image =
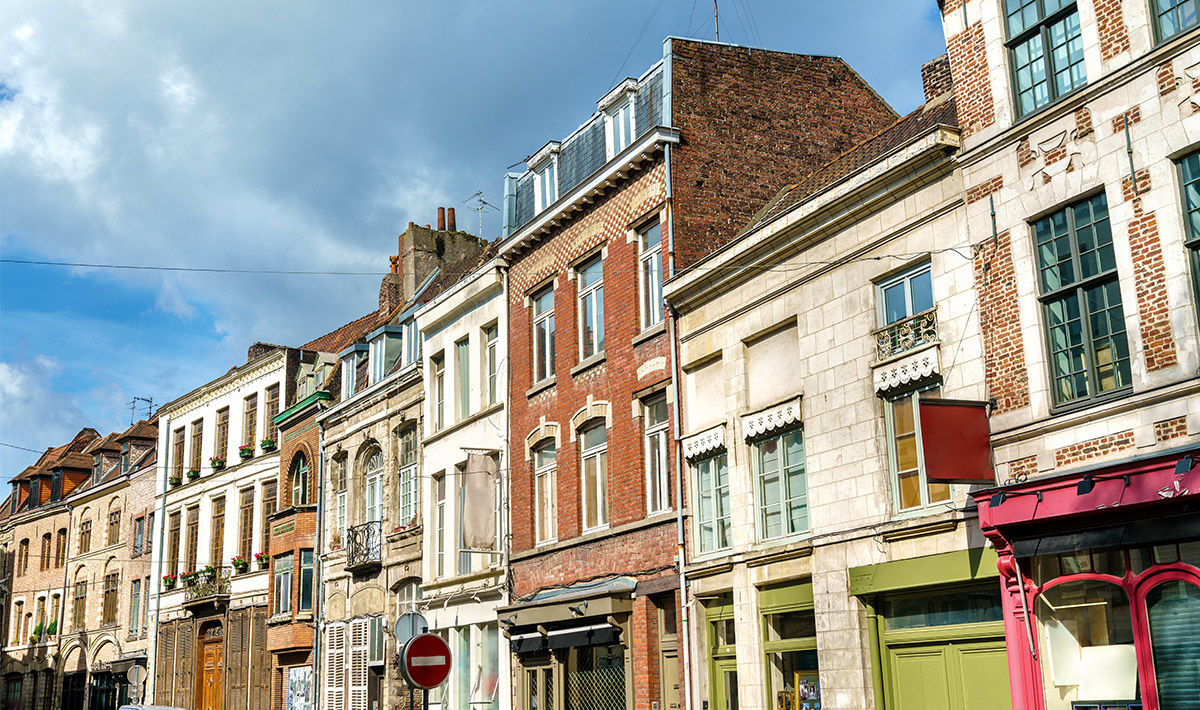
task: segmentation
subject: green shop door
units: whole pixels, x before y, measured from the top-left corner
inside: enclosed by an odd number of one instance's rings
[[[1011,710],[1010,696],[1004,640],[972,642],[945,641],[925,644],[888,646],[887,663],[891,680],[888,708],[892,710]]]
[[[736,661],[732,659],[722,659],[714,662],[712,666],[713,671],[711,699],[713,703],[712,710],[738,710],[738,686]]]

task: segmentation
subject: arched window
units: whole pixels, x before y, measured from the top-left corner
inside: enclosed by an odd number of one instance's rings
[[[365,479],[366,485],[365,516],[366,522],[383,521],[383,495],[382,487],[384,462],[382,452],[376,448],[367,458],[365,462]]]
[[[291,495],[292,505],[307,505],[309,501],[309,467],[306,458],[303,454],[298,454],[293,462],[291,469]]]

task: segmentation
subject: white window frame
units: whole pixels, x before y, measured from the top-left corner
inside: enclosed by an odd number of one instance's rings
[[[376,449],[365,462],[365,506],[364,510],[366,522],[383,521],[383,474],[384,466],[382,450]],[[377,459],[377,465],[373,466]]]
[[[432,372],[431,377],[431,388],[434,394],[433,401],[434,410],[431,417],[434,432],[441,431],[445,425],[445,360],[444,351],[432,356],[431,361]]]
[[[342,380],[342,394],[344,400],[354,395],[354,369],[352,363],[355,356],[351,355],[341,360]]]
[[[435,578],[439,579],[446,576],[446,489],[447,485],[445,473],[439,473],[434,479],[433,483],[435,491],[434,510],[435,532]]]
[[[547,161],[533,170],[534,180],[535,214],[543,211],[558,200],[559,193],[557,164],[558,156],[554,153]]]
[[[470,350],[470,339],[468,335],[454,343],[455,360],[454,364],[455,370],[455,399],[456,421],[463,421],[471,416],[471,402],[470,391],[471,387],[470,366],[471,357]]]
[[[406,526],[417,517],[419,506],[419,497],[420,493],[419,480],[417,473],[416,436],[416,429],[411,427],[402,431],[399,437],[400,459],[399,481],[400,497],[400,503],[399,507],[400,515],[399,523]],[[405,462],[404,449],[411,447],[413,456],[411,462]],[[406,444],[406,438],[411,440]]]
[[[934,484],[945,486],[946,497],[933,501],[926,475],[924,461],[920,420],[916,407],[921,395],[926,394],[931,397],[940,397],[941,382],[918,389],[898,393],[884,401],[886,440],[892,498],[894,508],[897,513],[907,513],[938,505],[949,504],[953,495],[948,484]],[[916,505],[903,508],[900,491],[900,475],[906,473],[911,475],[912,469],[899,470],[899,455],[896,444],[896,428],[894,408],[896,402],[909,397],[909,405],[912,409],[914,431],[913,435],[917,459],[916,474],[918,478],[920,502]]]
[[[751,460],[753,465],[755,484],[756,526],[760,540],[773,540],[806,533],[811,530],[811,520],[808,509],[806,449],[802,428],[797,428],[776,432],[758,439],[751,443],[752,453]],[[768,535],[765,517],[769,507],[765,500],[764,484],[770,475],[779,475],[779,500],[770,505],[777,507],[781,518],[781,528],[778,534]],[[780,466],[774,472],[763,471],[762,462],[765,447],[772,441],[779,447]],[[794,435],[799,435],[802,461],[798,464],[783,461],[786,454],[785,438]],[[803,491],[799,492],[788,490],[788,469],[801,468]],[[791,530],[791,512],[793,507],[805,507],[806,526]],[[798,506],[794,501],[802,501]]]
[[[603,254],[596,254],[579,265],[575,270],[575,276],[578,287],[578,321],[579,359],[583,360],[600,355],[604,352],[604,334],[603,275],[604,263]],[[594,266],[598,267],[599,275],[592,283],[585,286],[583,282],[584,272]],[[586,326],[590,320],[593,326],[589,337]]]
[[[880,327],[885,327],[931,309],[927,308],[921,311],[914,311],[913,286],[914,280],[921,275],[929,275],[930,300],[934,308],[936,304],[933,295],[931,266],[930,262],[925,262],[917,266],[880,282],[876,284],[877,302],[877,316]],[[902,285],[905,298],[905,315],[892,321],[887,320],[886,290],[897,285]]]
[[[696,499],[695,528],[696,543],[699,554],[703,555],[731,548],[731,524],[730,493],[727,452],[722,450],[709,456],[692,461],[690,465],[696,482],[695,495]],[[703,528],[707,524],[711,526],[711,541],[706,546]],[[718,529],[723,529],[724,544],[720,544],[723,535],[718,533]],[[712,498],[707,507],[704,502],[706,497]],[[721,483],[721,473],[724,469],[724,484]]]
[[[532,459],[534,464],[535,510],[534,532],[536,544],[544,544],[556,541],[556,473],[557,443],[552,439],[547,439],[533,448]]]
[[[644,465],[646,473],[646,491],[647,513],[651,514],[670,510],[669,458],[668,451],[669,409],[665,392],[643,402],[644,448]],[[662,404],[664,414],[663,421],[651,424],[650,417],[653,407]],[[657,447],[657,453],[653,450]]]
[[[465,469],[459,468],[458,484],[456,488],[457,494],[457,504],[456,508],[457,516],[457,543],[458,553],[456,565],[456,574],[461,575],[469,574],[473,570],[474,560],[472,552],[467,549],[465,543],[465,532],[464,525],[465,519],[466,487],[466,480]]]
[[[369,377],[368,386],[373,385],[383,379],[384,373],[386,342],[386,336],[380,336],[370,342],[368,355],[369,361],[368,365],[369,371]]]
[[[636,122],[635,92],[630,91],[605,112],[606,159],[611,159],[631,144],[637,135]]]
[[[584,533],[607,528],[609,523],[608,506],[607,428],[605,422],[598,421],[587,424],[580,428],[578,435],[580,450],[581,527]],[[598,429],[604,433],[604,442],[584,449],[586,433]],[[596,520],[588,520],[588,506],[589,496],[594,496],[595,500]],[[588,462],[594,462],[596,473],[594,485],[588,486]]]
[[[419,361],[421,357],[422,349],[422,343],[415,319],[410,319],[404,322],[403,327],[404,350],[406,358],[405,364],[410,365]]]
[[[533,343],[533,378],[535,382],[543,382],[555,376],[555,367],[554,339],[555,335],[555,290],[552,284],[537,291],[531,296],[532,326],[531,332]],[[538,311],[538,302],[545,295],[549,295],[549,307],[541,312]]]
[[[645,330],[662,322],[665,317],[662,293],[663,272],[662,255],[662,222],[656,218],[653,222],[638,229],[637,234],[639,249],[639,285],[641,328]],[[647,236],[652,229],[657,229],[659,236],[657,243],[652,246],[647,245]]]
[[[498,401],[499,336],[499,327],[497,322],[483,328],[483,337],[485,344],[485,354],[484,358],[485,370],[485,404],[490,406]]]

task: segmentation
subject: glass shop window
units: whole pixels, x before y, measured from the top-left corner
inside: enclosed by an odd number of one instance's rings
[[[1138,666],[1129,598],[1123,589],[1113,583],[1088,578],[1063,582],[1049,588],[1038,596],[1035,603],[1042,651],[1039,655],[1042,668],[1046,710],[1071,710],[1077,701],[1130,701],[1140,698],[1137,673]]]

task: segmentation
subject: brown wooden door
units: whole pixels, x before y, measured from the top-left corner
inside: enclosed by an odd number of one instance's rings
[[[222,698],[224,693],[223,672],[223,648],[221,639],[214,639],[203,642],[199,659],[200,666],[198,696],[198,710],[223,710]]]

